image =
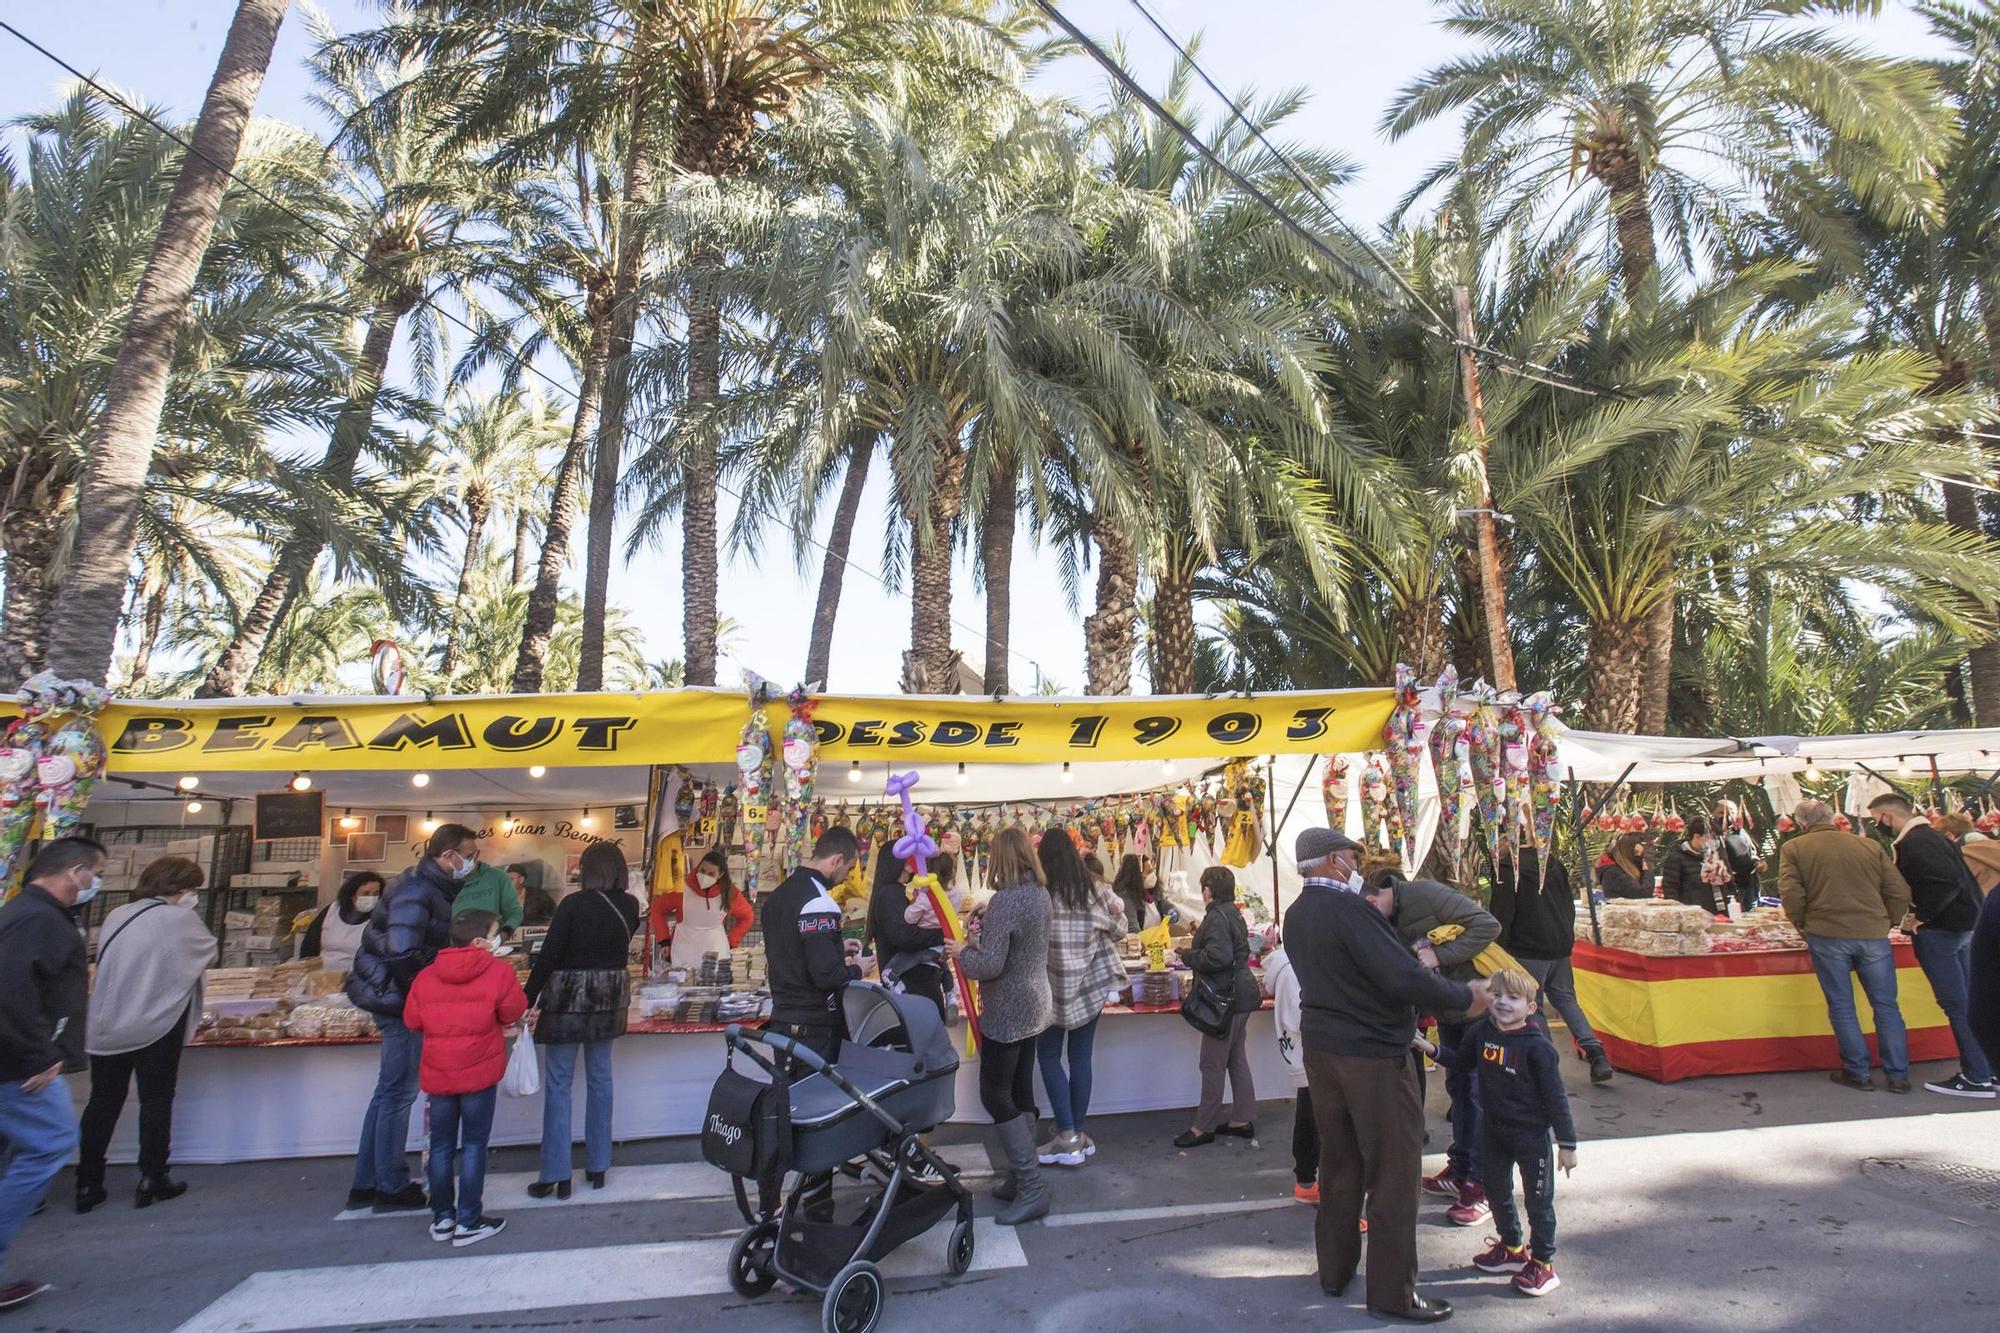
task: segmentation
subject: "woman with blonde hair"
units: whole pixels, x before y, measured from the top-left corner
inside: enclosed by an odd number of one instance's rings
[[[980,983],[980,1023],[983,1036],[979,1075],[981,1102],[993,1121],[1008,1163],[1009,1176],[994,1193],[1011,1204],[997,1216],[1002,1225],[1015,1225],[1047,1215],[1050,1201],[1038,1167],[1034,1086],[1036,1040],[1052,1021],[1053,1005],[1048,969],[1051,906],[1042,869],[1026,832],[1017,826],[1001,830],[993,840],[988,881],[994,890],[982,914],[976,940],[943,942],[944,951],[956,957],[966,978]]]

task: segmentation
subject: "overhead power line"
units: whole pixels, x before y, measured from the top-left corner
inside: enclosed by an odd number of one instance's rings
[[[129,116],[150,126],[186,152],[199,158],[252,194],[285,214],[368,272],[386,281],[394,280],[364,254],[360,253],[281,199],[199,150],[184,136],[2,18],[1,29],[73,77]],[[833,549],[795,522],[790,525],[794,534],[819,551],[840,561],[843,568],[864,574],[890,593],[896,592],[883,574]],[[581,403],[579,391],[549,375],[517,351],[508,357],[508,364],[526,371],[569,399]],[[426,292],[417,304],[427,306],[438,316],[476,338],[479,331],[435,300],[435,293]],[[1046,669],[1035,659],[1008,644],[1007,653],[1036,670],[1038,682],[1049,677]],[[716,490],[741,505],[757,508],[754,502],[717,479]],[[985,632],[953,616],[948,622],[985,644]],[[637,440],[635,429],[627,426],[622,444]]]

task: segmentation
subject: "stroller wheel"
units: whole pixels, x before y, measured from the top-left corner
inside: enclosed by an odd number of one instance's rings
[[[822,1308],[822,1333],[873,1333],[879,1324],[883,1302],[883,1287],[880,1273],[873,1264],[865,1260],[855,1260],[841,1269],[827,1289]]]
[[[971,1220],[963,1220],[956,1223],[948,1239],[947,1256],[949,1271],[953,1276],[963,1275],[969,1270],[974,1256],[974,1239],[973,1226]]]
[[[748,1228],[738,1236],[728,1258],[728,1279],[732,1290],[746,1298],[756,1298],[768,1292],[776,1282],[766,1266],[774,1251],[778,1233],[776,1223],[762,1222]]]

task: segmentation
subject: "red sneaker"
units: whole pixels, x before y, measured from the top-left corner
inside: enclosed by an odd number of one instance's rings
[[[1497,1274],[1521,1272],[1530,1261],[1525,1246],[1507,1246],[1497,1238],[1489,1237],[1489,1248],[1472,1259],[1474,1266],[1484,1272]]]
[[[1466,1183],[1461,1187],[1455,1205],[1447,1211],[1447,1218],[1453,1225],[1464,1226],[1477,1225],[1491,1218],[1491,1209],[1482,1186],[1475,1183]]]
[[[1542,1297],[1551,1293],[1562,1284],[1551,1264],[1531,1258],[1525,1266],[1512,1280],[1512,1286],[1523,1294],[1535,1297]]]
[[[40,1295],[50,1290],[50,1284],[31,1281],[18,1281],[0,1287],[0,1310],[10,1310],[25,1304]]]
[[[1320,1203],[1320,1190],[1319,1185],[1317,1181],[1309,1185],[1295,1184],[1294,1197],[1298,1202],[1315,1206]]]
[[[1462,1183],[1451,1167],[1447,1166],[1434,1175],[1425,1177],[1421,1181],[1421,1193],[1433,1196],[1456,1199],[1461,1191]]]

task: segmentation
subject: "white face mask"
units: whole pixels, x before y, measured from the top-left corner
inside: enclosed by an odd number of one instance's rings
[[[500,943],[496,940],[487,940],[484,945],[494,957],[504,957],[510,955],[514,952],[514,945]]]
[[[719,882],[720,876],[712,870],[698,871],[696,877],[698,885],[705,889],[713,889]]]
[[[89,882],[78,892],[73,905],[80,906],[97,896],[102,887],[102,876],[94,873]]]
[[[478,866],[478,857],[464,858],[460,867],[454,874],[455,879],[462,881],[472,875]]]
[[[374,911],[380,899],[377,895],[357,895],[353,900],[353,906],[356,911],[368,915]]]
[[[1352,890],[1359,892],[1364,888],[1365,882],[1362,876],[1358,870],[1352,870],[1347,877],[1347,884]]]
[[[183,894],[178,901],[179,906],[190,911],[199,911],[203,896],[198,892]]]

